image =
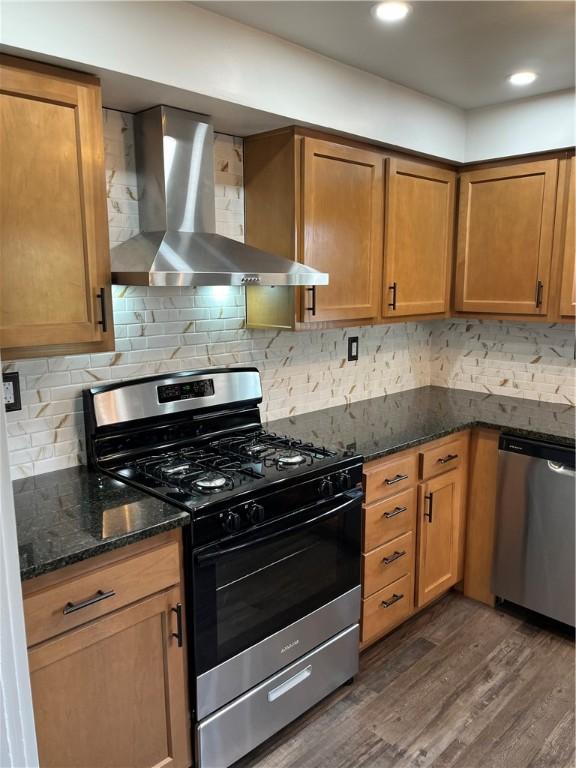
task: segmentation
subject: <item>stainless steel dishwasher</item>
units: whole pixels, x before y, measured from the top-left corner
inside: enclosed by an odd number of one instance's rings
[[[492,591],[496,596],[573,626],[575,623],[575,450],[549,443],[503,435],[500,439],[497,499],[496,537],[492,579]]]

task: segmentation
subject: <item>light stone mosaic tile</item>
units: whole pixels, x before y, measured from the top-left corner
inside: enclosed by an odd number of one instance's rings
[[[431,384],[574,403],[573,336],[570,328],[464,320],[427,323],[409,323],[298,333],[244,329],[244,295],[241,288],[154,288],[117,286],[113,290],[116,343],[115,352],[6,362],[3,369],[20,371],[23,409],[7,415],[13,477],[22,477],[69,467],[85,460],[81,391],[86,386],[167,372],[216,366],[255,365],[261,370],[264,395],[263,418],[274,419]],[[132,115],[104,109],[106,168],[110,241],[112,246],[139,232]],[[242,139],[217,134],[215,139],[216,205],[216,229],[219,234],[244,240]],[[348,335],[359,335],[359,361],[346,361]]]

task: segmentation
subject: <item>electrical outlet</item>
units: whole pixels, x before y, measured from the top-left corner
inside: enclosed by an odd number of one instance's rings
[[[348,337],[348,361],[357,361],[359,353],[359,344],[358,337],[357,336],[353,337]]]
[[[7,372],[2,375],[3,381],[3,398],[6,411],[12,411],[21,410],[21,402],[20,391],[19,374],[16,372]]]

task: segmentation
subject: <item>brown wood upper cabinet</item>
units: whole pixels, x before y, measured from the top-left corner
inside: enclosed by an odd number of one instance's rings
[[[247,288],[247,326],[293,327],[323,321],[343,324],[348,321],[375,320],[380,316],[384,206],[384,155],[376,151],[346,145],[291,130],[249,137],[245,142],[244,162],[246,207],[246,243],[301,262],[329,274],[329,285],[295,291],[291,288]]]
[[[0,177],[0,346],[10,355],[34,348],[38,354],[104,350],[113,348],[113,330],[110,296],[110,269],[108,245],[101,96],[98,80],[92,77],[7,56],[0,56],[0,163],[2,170]]]
[[[378,316],[380,293],[379,287],[382,259],[383,191],[383,157],[376,152],[344,146],[331,142],[305,137],[302,143],[302,226],[301,262],[330,275],[329,285],[316,288],[312,311],[308,307],[311,299],[305,299],[302,316],[309,321],[328,320],[369,319]]]
[[[442,313],[449,311],[454,208],[455,172],[411,161],[391,158],[388,163],[386,206],[385,249],[382,306],[382,316],[387,317]]]
[[[569,186],[566,224],[563,247],[563,256],[560,299],[560,316],[565,317],[574,317],[576,313],[576,272],[575,268],[576,254],[575,228],[576,210],[576,158],[572,157],[569,162]]]
[[[455,288],[455,310],[463,312],[525,315],[547,315],[549,283],[558,171],[558,159],[545,160],[474,170],[461,174]]]

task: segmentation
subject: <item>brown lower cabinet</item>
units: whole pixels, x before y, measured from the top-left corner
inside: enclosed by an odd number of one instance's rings
[[[28,637],[44,636],[48,638],[29,647],[29,663],[40,764],[41,768],[126,768],[185,768],[191,764],[185,658],[185,651],[177,614],[182,608],[180,541],[177,533],[171,532],[24,583],[24,606]],[[78,591],[84,588],[91,590],[85,594]],[[61,623],[70,622],[69,629]]]
[[[366,647],[406,620],[416,611],[444,593],[463,579],[464,570],[465,522],[469,433],[462,432],[386,458],[367,463],[364,470],[365,502],[363,513],[363,550],[361,642]]]

